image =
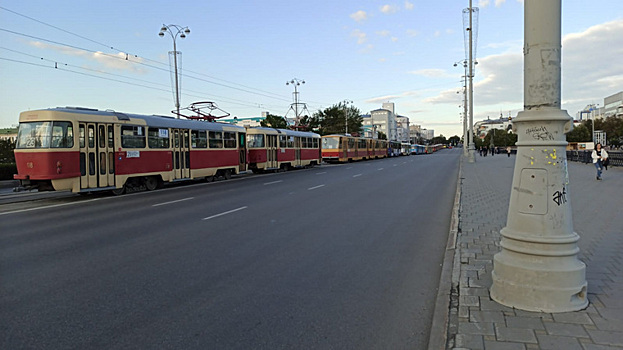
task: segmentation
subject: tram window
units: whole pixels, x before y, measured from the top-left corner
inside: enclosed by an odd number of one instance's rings
[[[189,146],[189,134],[188,130],[184,130],[182,134],[182,132],[179,134],[183,135],[183,138],[182,143],[184,148],[188,148]]]
[[[143,126],[137,126],[125,125],[121,127],[121,143],[123,148],[144,148],[146,144],[144,130]]]
[[[294,137],[289,137],[287,140],[287,147],[290,148],[294,148]]]
[[[100,125],[98,128],[99,147],[101,148],[105,148],[106,146],[106,132],[105,127],[104,125]]]
[[[100,175],[105,175],[106,173],[106,160],[107,160],[105,152],[100,152],[100,162],[99,166],[100,170]]]
[[[85,127],[82,123],[80,126],[79,124],[79,140],[80,148],[84,148],[85,146]]]
[[[90,125],[88,127],[88,147],[90,148],[94,148],[95,146],[95,135],[94,126]]]
[[[280,135],[279,138],[279,144],[280,148],[286,148],[287,143],[286,140],[286,136],[284,135]]]
[[[80,155],[80,170],[81,176],[85,176],[86,174],[86,154],[81,152]]]
[[[170,142],[168,133],[168,129],[148,128],[148,144],[149,148],[157,148],[155,149],[169,148]]]
[[[234,132],[224,132],[224,147],[227,148],[236,148],[236,133]]]
[[[73,127],[71,122],[53,122],[52,131],[51,148],[69,148],[73,147]]]
[[[204,130],[192,130],[191,135],[191,144],[193,148],[207,148],[207,132]]]
[[[318,148],[319,146],[319,140],[317,138],[313,138],[313,148]]]
[[[322,138],[322,148],[327,149],[337,149],[338,147],[339,142],[336,138],[332,138],[326,137],[324,138]]]
[[[89,155],[89,175],[95,175],[95,165],[96,159],[95,154],[94,152],[90,152]]]
[[[209,147],[212,148],[223,148],[223,137],[222,132],[209,131]]]
[[[115,162],[114,157],[114,153],[112,152],[110,152],[108,153],[109,157],[109,174],[114,174],[114,166]]]
[[[48,122],[24,122],[20,123],[16,145],[16,148],[22,149],[33,148],[48,148],[52,147],[57,148],[66,148],[73,147],[73,130],[71,122]]]
[[[113,126],[108,126],[108,147],[112,149],[114,148],[114,143],[113,130]]]
[[[248,148],[260,148],[264,147],[264,135],[262,134],[251,134],[247,135],[247,142]]]

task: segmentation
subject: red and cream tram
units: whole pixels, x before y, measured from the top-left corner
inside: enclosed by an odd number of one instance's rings
[[[288,170],[289,168],[312,167],[316,165],[320,165],[322,161],[320,149],[320,137],[317,133],[296,131],[283,129],[263,128],[247,128],[248,164],[250,170],[254,172],[262,172],[268,170]]]
[[[327,162],[344,162],[371,159],[383,158],[387,157],[388,153],[387,141],[375,139],[340,135],[327,135],[322,137],[322,159]]]
[[[20,115],[18,136],[15,152],[15,156],[18,173],[14,176],[24,187],[42,190],[70,190],[74,192],[86,192],[100,190],[112,190],[116,195],[139,188],[151,190],[166,182],[203,178],[211,180],[216,176],[228,177],[246,170],[246,129],[234,125],[177,119],[171,117],[139,115],[92,109],[67,107],[23,112]]]

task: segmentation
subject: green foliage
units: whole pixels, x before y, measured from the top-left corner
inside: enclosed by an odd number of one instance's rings
[[[500,129],[491,129],[482,141],[479,137],[475,137],[474,143],[476,148],[485,147],[491,147],[492,143],[496,147],[501,147],[514,146],[517,141],[517,134],[512,133],[512,132]]]
[[[459,136],[455,135],[448,139],[448,143],[452,145],[458,145],[459,142],[460,144],[461,138]]]
[[[340,103],[314,113],[313,117],[318,123],[319,131],[321,135],[336,134],[344,134],[346,130],[345,113],[346,112],[348,123],[348,132],[354,135],[361,134],[363,118],[359,109],[351,105],[346,107],[341,103]]]
[[[381,131],[378,131],[377,134],[377,138],[381,140],[387,140],[387,135]]]
[[[430,144],[434,145],[437,144],[448,144],[448,140],[442,135],[434,137],[430,140]]]
[[[300,131],[319,131],[320,125],[320,121],[318,117],[314,115],[312,116],[305,115],[300,119],[299,128]]]
[[[14,152],[13,152],[15,148],[15,142],[13,142],[9,140],[0,140],[0,163],[15,163]]]
[[[0,163],[0,180],[13,180],[13,175],[17,173],[17,169],[15,164],[13,163]]]
[[[592,141],[591,132],[592,127],[590,124],[587,128],[586,123],[584,123],[574,127],[572,131],[571,131],[566,134],[566,138],[567,142],[588,142]]]
[[[283,129],[287,128],[287,122],[285,118],[281,116],[271,115],[273,114],[268,114],[266,118],[259,123],[263,127],[278,128]]]

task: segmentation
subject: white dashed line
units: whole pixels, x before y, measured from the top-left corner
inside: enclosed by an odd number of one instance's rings
[[[201,219],[204,220],[208,220],[225,215],[242,210],[246,209],[247,207],[248,206],[244,206],[242,207],[214,215]]]

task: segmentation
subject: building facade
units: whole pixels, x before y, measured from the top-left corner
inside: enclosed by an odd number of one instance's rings
[[[623,91],[604,98],[604,104],[603,113],[604,117],[617,116],[623,116]]]
[[[498,119],[489,119],[481,121],[474,123],[474,132],[482,141],[486,136],[490,130],[497,129],[508,131],[512,131],[512,127],[511,123],[512,119],[509,117],[502,117],[502,116]]]

